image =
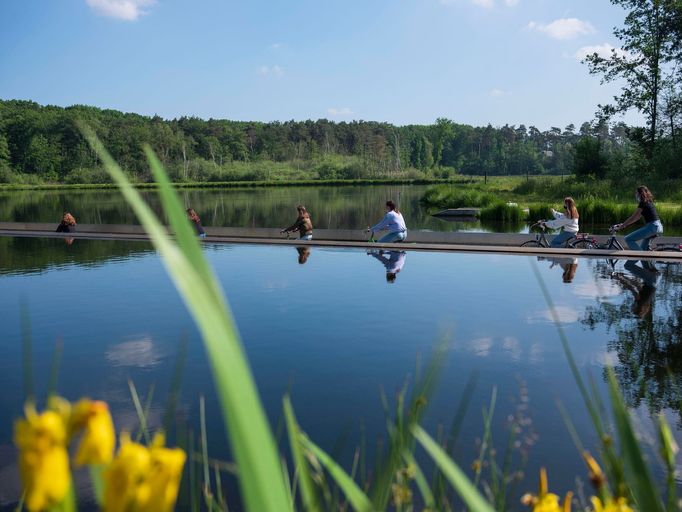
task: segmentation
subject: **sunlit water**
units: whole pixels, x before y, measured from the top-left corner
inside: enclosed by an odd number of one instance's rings
[[[641,264],[618,262],[614,269],[604,260],[540,260],[534,257],[446,253],[412,252],[369,256],[365,251],[311,248],[309,254],[290,247],[206,245],[205,252],[229,297],[256,380],[273,428],[281,421],[281,397],[290,390],[299,422],[310,437],[349,467],[354,449],[361,444],[363,428],[370,462],[379,436],[386,436],[381,391],[392,399],[405,381],[413,378],[419,359],[423,367],[442,341],[447,342],[446,358],[423,424],[434,436],[440,424],[448,429],[468,381],[475,375],[476,384],[454,454],[464,469],[476,459],[483,430],[482,411],[496,388],[497,403],[492,424],[495,445],[501,455],[507,443],[509,417],[530,418],[520,437],[520,452],[527,453],[526,477],[514,491],[514,504],[522,492],[535,489],[538,468],[546,465],[555,493],[574,488],[576,475],[586,480],[585,470],[556,405],[564,404],[585,445],[595,447],[595,438],[534,271],[547,285],[580,370],[591,375],[603,391],[605,364],[614,365],[630,405],[637,406],[639,432],[652,436],[648,415],[662,408],[677,427],[679,395],[665,367],[678,374],[681,366],[682,272],[679,266],[659,264],[657,273],[644,269]],[[0,505],[8,507],[19,498],[11,420],[22,413],[23,391],[21,307],[29,312],[32,343],[33,376],[39,396],[44,396],[55,345],[63,346],[58,391],[70,399],[86,396],[105,400],[111,405],[117,429],[135,430],[138,424],[128,386],[129,378],[144,396],[154,387],[150,419],[153,428],[161,425],[173,372],[184,339],[188,341],[176,424],[199,431],[199,396],[206,396],[209,450],[215,458],[229,459],[226,438],[204,351],[196,329],[157,256],[146,244],[76,240],[71,246],[60,240],[0,238],[0,311],[4,312],[0,353]],[[646,380],[654,396],[642,398],[642,379]],[[395,282],[388,282],[387,271],[395,274]]]

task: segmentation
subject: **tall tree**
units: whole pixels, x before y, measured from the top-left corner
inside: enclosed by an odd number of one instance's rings
[[[667,81],[672,80],[672,72],[666,65],[671,62],[675,55],[674,32],[678,0],[610,0],[612,4],[621,6],[627,13],[623,27],[615,27],[613,33],[621,43],[620,49],[612,49],[609,56],[603,56],[595,52],[585,58],[591,74],[602,75],[602,83],[624,80],[625,84],[620,95],[614,97],[614,103],[607,105],[600,105],[600,115],[605,118],[634,109],[646,115],[650,149],[652,149],[658,135],[657,130],[661,93]]]

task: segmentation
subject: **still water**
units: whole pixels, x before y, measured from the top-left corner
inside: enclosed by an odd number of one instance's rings
[[[287,187],[244,189],[186,189],[179,191],[184,204],[195,209],[206,226],[252,227],[286,227],[296,219],[296,204],[304,204],[312,214],[314,226],[318,228],[361,229],[378,221],[383,214],[385,202],[390,199],[397,202],[411,230],[458,231],[520,231],[524,224],[512,225],[490,223],[482,225],[478,222],[455,223],[433,217],[418,203],[428,185],[364,186]],[[35,222],[59,222],[63,211],[71,211],[80,223],[107,224],[138,224],[137,220],[126,202],[117,190],[65,190],[61,191],[24,191],[0,192],[0,221]],[[157,192],[143,191],[142,195],[157,213],[162,214]]]
[[[281,397],[290,390],[299,422],[310,437],[349,467],[353,451],[365,438],[369,457],[385,429],[380,392],[391,398],[414,373],[418,360],[425,362],[444,339],[448,342],[445,362],[423,424],[434,436],[440,425],[448,429],[469,380],[476,375],[476,383],[455,451],[456,459],[465,469],[476,459],[483,430],[482,411],[496,388],[497,403],[492,424],[494,442],[501,452],[506,444],[510,415],[525,419],[516,463],[527,457],[523,479],[514,492],[516,504],[521,493],[535,489],[538,468],[546,465],[554,492],[574,489],[576,475],[586,480],[584,467],[559,413],[557,400],[565,406],[586,446],[595,447],[595,438],[533,270],[537,269],[549,288],[578,365],[604,391],[604,367],[611,364],[636,415],[639,432],[652,436],[649,415],[662,409],[679,432],[679,391],[666,369],[678,375],[682,361],[682,268],[658,263],[658,273],[645,268],[641,262],[617,262],[614,267],[604,260],[539,260],[533,257],[415,252],[380,254],[354,250],[236,245],[205,245],[205,252],[228,296],[273,429],[281,422]],[[11,419],[21,414],[23,392],[21,306],[30,314],[34,382],[39,395],[47,390],[50,364],[57,344],[64,348],[57,389],[70,400],[86,395],[109,402],[117,429],[135,430],[138,425],[128,386],[129,378],[144,396],[154,388],[150,417],[153,428],[161,425],[178,354],[185,351],[176,424],[199,430],[199,396],[206,396],[209,448],[214,458],[230,458],[206,358],[198,333],[156,255],[147,244],[77,240],[69,246],[62,240],[0,238],[0,311],[4,312],[0,360],[0,507],[10,507],[19,498]]]

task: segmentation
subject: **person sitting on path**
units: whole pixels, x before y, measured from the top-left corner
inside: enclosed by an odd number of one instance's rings
[[[299,204],[297,207],[298,216],[295,222],[289,227],[280,231],[282,233],[299,232],[300,236],[299,237],[300,240],[312,240],[313,231],[313,227],[310,215],[305,206]]]
[[[654,204],[654,197],[647,187],[642,185],[636,189],[635,199],[638,203],[638,207],[632,215],[622,223],[616,225],[614,228],[619,231],[628,226],[633,224],[643,217],[645,222],[644,226],[634,231],[626,236],[625,240],[628,246],[632,250],[637,250],[648,251],[652,236],[663,234],[663,226]],[[641,246],[635,242],[642,240]]]
[[[201,238],[205,238],[206,234],[204,229],[201,223],[201,219],[200,218],[193,208],[188,208],[186,211],[188,215],[189,219],[193,224],[195,228],[197,235]]]
[[[388,233],[378,240],[378,243],[395,243],[405,241],[407,234],[407,228],[403,216],[397,208],[394,202],[390,200],[386,202],[386,213],[383,219],[375,225],[366,229],[366,232],[376,232],[386,230],[388,230]]]
[[[555,230],[561,228],[561,232],[554,237],[550,243],[550,247],[557,248],[563,246],[570,238],[575,237],[579,230],[579,214],[574,200],[571,196],[564,199],[564,206],[565,214],[552,209],[552,213],[555,219],[551,221],[545,221],[544,225]]]
[[[64,232],[68,233],[76,231],[76,220],[73,215],[69,212],[64,211],[62,219],[55,232]]]

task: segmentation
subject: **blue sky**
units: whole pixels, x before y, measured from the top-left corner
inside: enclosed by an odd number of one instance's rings
[[[430,123],[440,116],[475,125],[527,124],[543,129],[591,120],[598,104],[608,102],[618,87],[600,85],[578,58],[587,49],[606,49],[615,44],[611,28],[623,21],[623,11],[606,0],[348,0],[250,1],[215,0],[1,0],[0,5],[0,99],[30,99],[45,104],[84,104],[170,118],[183,115],[260,121],[328,118],[336,121],[357,119],[386,121],[399,124]],[[634,114],[625,121],[639,122]]]

